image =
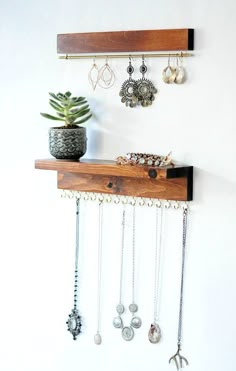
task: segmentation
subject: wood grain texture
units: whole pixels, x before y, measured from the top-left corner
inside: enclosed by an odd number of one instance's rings
[[[148,30],[126,31],[108,32],[61,34],[57,34],[57,52],[60,53],[70,54],[77,53],[102,53],[125,52],[137,52],[166,51],[180,51],[193,50],[194,46],[194,29],[164,29],[162,30]]]
[[[163,199],[183,201],[188,200],[187,189],[187,178],[177,178],[168,180],[166,179],[149,179],[125,177],[106,176],[87,174],[79,174],[62,172],[58,172],[58,188],[62,189],[86,192],[92,192],[122,195],[137,197],[142,197]]]
[[[130,165],[117,165],[115,161],[99,160],[89,159],[85,159],[80,161],[70,160],[58,160],[51,158],[53,159],[44,159],[35,161],[35,169],[54,170],[67,172],[80,173],[91,174],[104,175],[108,175],[139,178],[150,178],[149,173],[152,168],[157,172],[157,178],[173,178],[181,176],[185,176],[185,168],[190,168],[182,165],[174,166],[169,166],[164,168],[148,166],[138,165],[134,166]]]

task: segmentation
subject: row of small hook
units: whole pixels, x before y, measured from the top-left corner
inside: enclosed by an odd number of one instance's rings
[[[189,209],[189,203],[184,201],[168,200],[153,199],[140,197],[134,197],[121,195],[113,195],[105,194],[90,192],[84,192],[68,190],[60,190],[60,194],[62,198],[74,199],[74,198],[78,199],[82,199],[85,201],[96,201],[108,203],[121,204],[128,204],[134,206],[134,205],[141,206],[155,207],[159,208],[163,207],[167,209],[171,208],[176,209]]]

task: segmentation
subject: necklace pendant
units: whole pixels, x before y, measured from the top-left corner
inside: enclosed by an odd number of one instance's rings
[[[152,324],[151,324],[148,334],[148,338],[151,343],[155,344],[159,342],[161,338],[161,330],[158,324],[154,323]]]
[[[101,336],[99,332],[97,332],[94,337],[94,342],[96,345],[100,345],[102,342],[102,340]]]
[[[134,336],[134,332],[132,328],[133,327],[124,327],[122,330],[122,336],[124,340],[128,341],[132,340]]]
[[[117,318],[116,316],[113,320],[113,326],[116,328],[122,328],[123,326],[123,322],[121,317],[119,315]]]
[[[72,309],[72,311],[69,315],[68,321],[66,323],[68,327],[68,331],[73,335],[73,339],[76,340],[77,336],[81,333],[81,326],[82,326],[81,322],[81,318],[77,309]]]
[[[136,316],[135,316],[131,319],[131,323],[130,323],[133,328],[137,328],[136,329],[141,327],[142,323],[142,321],[140,317]]]

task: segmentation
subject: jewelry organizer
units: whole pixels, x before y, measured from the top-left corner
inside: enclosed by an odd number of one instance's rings
[[[43,160],[36,160],[35,165],[35,169],[53,170],[57,171],[57,188],[62,189],[76,191],[102,193],[131,196],[136,197],[153,198],[169,200],[184,201],[191,201],[193,198],[193,166],[184,166],[178,165],[161,168],[150,166],[117,165],[115,161],[95,160],[83,160],[79,161],[67,160],[45,159]]]
[[[117,203],[121,200],[123,205],[120,283],[123,279],[123,265],[126,204],[133,206],[132,247],[132,301],[128,308],[132,316],[129,327],[123,324],[122,314],[125,310],[122,295],[122,282],[120,286],[120,299],[116,309],[117,314],[113,321],[113,326],[122,330],[122,336],[125,341],[133,340],[134,330],[142,326],[142,319],[137,314],[138,306],[134,297],[135,287],[135,207],[143,205],[156,206],[155,258],[154,318],[148,333],[148,338],[151,343],[156,344],[161,340],[161,330],[158,323],[157,309],[160,261],[161,251],[162,216],[163,208],[170,208],[174,200],[173,207],[179,209],[179,202],[193,201],[193,167],[182,165],[155,166],[145,163],[135,165],[129,164],[123,165],[113,161],[88,159],[76,160],[40,159],[35,161],[35,169],[52,170],[57,172],[57,188],[64,191],[63,197],[76,198],[76,238],[74,296],[74,305],[67,322],[68,330],[75,340],[81,332],[81,319],[77,305],[78,275],[80,201],[89,199],[98,201],[99,208],[98,269],[97,331],[94,337],[95,344],[99,345],[102,341],[100,330],[100,312],[102,257],[102,206],[107,201]],[[124,58],[131,57],[132,52],[143,57],[188,57],[193,55],[182,51],[193,50],[194,46],[194,29],[173,29],[166,30],[127,31],[88,33],[65,34],[57,36],[57,49],[58,53],[67,55],[58,57],[64,59],[101,58]],[[185,253],[188,206],[185,202],[183,208],[181,272],[177,352],[169,359],[169,363],[174,363],[178,371],[184,364],[188,365],[187,359],[180,353],[182,344],[182,318]],[[153,54],[161,51],[166,51],[166,53]],[[128,197],[132,197],[132,202],[128,202]],[[164,204],[161,200],[167,200]],[[68,55],[74,53],[78,55]]]

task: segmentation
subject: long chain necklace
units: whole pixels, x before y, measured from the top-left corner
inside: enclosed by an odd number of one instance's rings
[[[178,370],[183,368],[183,364],[184,362],[187,366],[188,364],[188,360],[180,354],[181,349],[182,345],[182,330],[183,308],[183,300],[184,278],[185,258],[186,246],[186,242],[187,224],[187,220],[188,212],[187,208],[184,208],[183,213],[183,225],[182,246],[182,260],[181,275],[180,296],[179,312],[178,331],[178,340],[177,344],[178,348],[176,353],[170,358],[169,362],[170,364],[173,360],[175,364],[177,369]]]
[[[138,306],[135,302],[135,241],[135,233],[136,221],[135,204],[133,207],[133,228],[132,233],[133,231],[132,242],[132,302],[129,306],[129,310],[132,314],[132,318],[130,322],[130,326],[124,326],[122,318],[122,314],[125,312],[125,308],[122,302],[123,273],[124,257],[125,233],[126,211],[125,207],[123,211],[122,224],[122,233],[121,254],[120,278],[120,294],[119,303],[116,307],[116,309],[118,316],[114,318],[113,322],[114,328],[122,328],[122,336],[124,340],[129,341],[133,339],[134,335],[134,328],[140,328],[142,323],[141,319],[136,314],[138,310]]]
[[[148,338],[151,343],[155,344],[159,342],[161,338],[161,330],[159,325],[158,310],[159,289],[160,281],[159,283],[160,273],[161,252],[162,240],[162,226],[163,214],[163,210],[161,207],[160,223],[159,220],[159,210],[160,209],[156,208],[156,222],[155,245],[155,270],[154,293],[154,315],[153,322],[150,327],[148,334]],[[159,250],[158,248],[159,245]]]
[[[97,282],[98,280],[97,291],[97,331],[94,337],[94,343],[98,345],[100,345],[102,341],[102,338],[100,332],[100,328],[101,308],[101,282],[102,262],[102,230],[103,210],[103,206],[102,201],[99,201],[99,224],[98,245],[98,277]]]
[[[74,340],[76,340],[78,335],[81,333],[81,318],[77,307],[78,287],[78,267],[79,245],[79,221],[80,205],[80,201],[78,198],[76,201],[76,241],[75,260],[75,264],[74,285],[74,307],[69,315],[68,321],[66,322],[68,329],[68,330],[72,335]]]

